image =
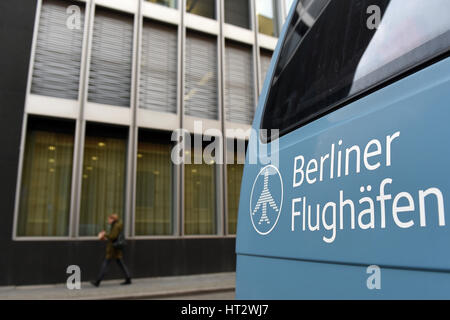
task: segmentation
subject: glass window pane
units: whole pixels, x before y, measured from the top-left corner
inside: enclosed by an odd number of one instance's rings
[[[186,12],[194,14],[213,19],[216,19],[216,0],[187,0],[186,3]]]
[[[264,85],[264,83],[266,79],[267,73],[270,66],[273,53],[273,52],[263,49],[261,49],[260,52],[261,75],[261,81]]]
[[[90,66],[88,100],[95,103],[126,107],[130,107],[130,99],[132,68],[132,57],[134,25],[133,17],[123,13],[96,7],[92,39],[92,46]]]
[[[81,67],[81,56],[83,39],[85,6],[78,2],[55,0],[47,0],[42,3],[36,46],[36,50],[32,82],[31,93],[74,100],[78,100],[80,71]],[[76,5],[80,10],[80,20],[67,27],[68,18],[67,9],[72,5]]]
[[[158,139],[157,134],[148,132],[140,131],[139,136],[137,163],[135,223],[135,234],[138,236],[164,236],[173,234],[172,195],[172,176],[171,145],[166,142],[170,141],[170,137]]]
[[[278,37],[278,25],[277,4],[276,6],[278,0],[256,0],[257,15],[258,19],[259,28],[259,32],[274,37]]]
[[[193,164],[195,157],[202,159],[203,149],[199,148],[193,148],[192,152],[187,152],[186,158],[191,158],[191,164],[185,164],[185,205],[185,235],[216,235],[216,165],[203,163],[201,164]]]
[[[37,237],[35,236],[45,237],[68,236],[71,192],[74,137],[74,124],[72,123],[39,120],[30,118],[27,132],[22,177],[17,236]]]
[[[225,54],[225,116],[227,121],[236,123],[251,124],[254,117],[255,101],[254,83],[253,52],[252,47],[241,44],[236,42],[226,41]]]
[[[225,21],[226,23],[235,25],[243,28],[250,29],[250,2],[247,0],[225,0]]]
[[[237,220],[239,208],[240,195],[245,159],[245,153],[246,141],[228,141],[227,146],[227,191],[228,227],[228,234],[232,235],[236,234]]]
[[[172,8],[177,8],[178,6],[178,1],[176,0],[145,0],[147,1],[161,5]]]
[[[177,27],[151,21],[145,20],[143,26],[142,35],[140,89],[140,107],[146,109],[162,112],[177,113],[177,108],[178,54],[178,32]]]
[[[188,31],[186,41],[185,85],[185,113],[190,116],[208,119],[218,119],[218,81],[217,64],[218,66],[217,38],[200,33]]]
[[[108,126],[88,124],[86,132],[83,167],[81,204],[79,232],[79,236],[95,236],[101,231],[107,229],[106,220],[109,215],[115,213],[123,220],[125,209],[126,164],[127,146],[127,129],[107,127]]]

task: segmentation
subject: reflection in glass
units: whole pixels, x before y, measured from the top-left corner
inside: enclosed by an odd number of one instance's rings
[[[161,5],[172,8],[177,8],[178,4],[177,5],[177,0],[145,0],[147,1]]]
[[[224,4],[225,8],[225,22],[233,25],[248,29],[250,29],[250,4],[249,0],[225,0]]]
[[[135,234],[138,236],[164,236],[173,234],[172,209],[172,178],[171,145],[166,143],[151,140],[149,135],[140,131],[137,159],[136,192],[135,227]]]
[[[386,10],[381,23],[360,61],[354,76],[354,83],[352,89],[352,93],[360,90],[362,86],[355,83],[381,67],[398,59],[407,53],[426,45],[431,49],[429,45],[430,40],[440,38],[444,39],[447,33],[447,39],[450,32],[450,22],[449,15],[450,5],[447,0],[431,0],[426,2],[418,0],[413,0],[408,2],[408,6],[404,6],[404,2],[397,0],[391,0]],[[397,45],[387,45],[393,43]],[[407,33],[408,37],[403,36]]]
[[[256,0],[257,16],[258,17],[259,31],[260,33],[275,37],[278,37],[278,30],[277,7],[277,0]]]
[[[186,12],[213,19],[216,19],[216,0],[187,0],[186,3]]]
[[[198,164],[187,164],[187,160],[185,166],[185,214],[184,218],[185,224],[185,235],[212,235],[216,234],[216,173],[216,167],[214,162]],[[192,148],[194,150],[185,152],[187,159],[191,158],[191,163],[194,163],[194,158],[202,158],[203,149]]]
[[[83,166],[82,189],[79,232],[80,236],[95,236],[102,230],[106,229],[106,221],[108,216],[113,213],[118,214],[121,219],[123,219],[125,208],[125,191],[126,181],[125,176],[127,145],[126,139],[127,133],[126,129],[113,128],[99,125],[88,125],[86,133]]]
[[[448,51],[450,40],[450,23],[447,12],[450,12],[450,2],[445,0],[436,0],[425,2],[418,0],[410,0],[406,9],[403,1],[397,0],[332,1],[328,0],[315,0],[304,11],[299,3],[287,32],[272,82],[262,124],[263,129],[280,128],[281,136],[298,128],[315,119],[336,107],[376,86],[384,85],[393,77],[402,75],[408,70]],[[368,28],[366,8],[371,5],[377,5],[383,14],[378,28]]]
[[[34,237],[38,236],[45,237],[68,236],[71,191],[74,137],[74,126],[66,123],[51,123],[46,121],[44,125],[30,119],[26,139],[20,199],[17,236],[23,236]],[[53,128],[50,132],[48,128]]]

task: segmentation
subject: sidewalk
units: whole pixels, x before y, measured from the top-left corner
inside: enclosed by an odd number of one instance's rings
[[[11,299],[20,300],[84,300],[131,299],[144,299],[177,298],[177,296],[182,296],[194,294],[204,294],[224,292],[229,292],[235,290],[235,273],[220,273],[201,275],[140,279],[133,279],[133,284],[128,286],[120,286],[122,280],[112,281],[104,281],[100,287],[96,288],[87,282],[83,282],[81,286],[81,290],[68,290],[65,284],[36,286],[0,287],[0,300],[7,300]]]

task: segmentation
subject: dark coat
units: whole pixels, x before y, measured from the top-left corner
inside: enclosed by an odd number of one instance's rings
[[[123,230],[123,223],[120,221],[116,221],[111,225],[111,229],[109,233],[105,235],[106,241],[107,239],[106,254],[106,259],[122,259],[123,257],[123,252],[121,249],[117,249],[113,247],[113,242],[118,238],[120,234]]]

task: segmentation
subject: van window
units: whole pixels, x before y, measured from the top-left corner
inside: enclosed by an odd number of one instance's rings
[[[280,137],[314,120],[347,101],[420,64],[448,52],[450,47],[450,20],[448,16],[450,9],[450,0],[409,0],[406,6],[404,0],[356,0],[338,1],[322,0],[308,1],[299,1],[288,29],[271,83],[261,126],[262,129],[279,129]],[[262,140],[268,142],[270,137],[261,136]]]

